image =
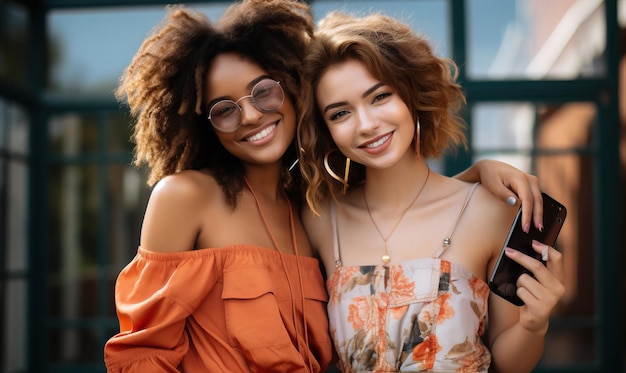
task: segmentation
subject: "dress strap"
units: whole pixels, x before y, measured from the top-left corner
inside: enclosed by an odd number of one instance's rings
[[[341,262],[339,249],[338,230],[336,212],[336,205],[333,199],[330,197],[330,218],[332,227],[333,237],[333,248],[335,260],[335,265],[337,269],[341,266]]]
[[[438,258],[442,255],[445,250],[451,243],[451,238],[457,226],[460,219],[470,200],[475,190],[480,183],[478,182],[473,184],[464,203],[450,232],[447,236],[443,241],[442,247],[433,255],[434,258]]]

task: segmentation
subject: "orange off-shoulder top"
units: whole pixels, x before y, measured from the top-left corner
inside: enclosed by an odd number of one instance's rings
[[[328,299],[317,259],[284,254],[270,249],[247,245],[224,247],[174,253],[158,253],[139,248],[136,256],[121,272],[116,282],[115,299],[120,331],[107,342],[104,349],[105,361],[108,372],[326,372],[332,356],[326,309]]]

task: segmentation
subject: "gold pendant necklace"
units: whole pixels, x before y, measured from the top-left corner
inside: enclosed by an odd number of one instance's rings
[[[388,253],[387,241],[393,233],[405,215],[411,207],[415,202],[423,190],[428,180],[430,173],[430,168],[428,168],[428,172],[425,180],[417,194],[411,202],[405,209],[400,216],[388,234],[384,236],[375,221],[370,210],[365,193],[365,189],[363,186],[362,191],[363,197],[368,214],[373,224],[384,243],[384,255],[380,258],[385,266],[392,260]]]

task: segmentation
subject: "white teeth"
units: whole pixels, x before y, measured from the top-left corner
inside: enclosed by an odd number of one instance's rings
[[[269,135],[269,134],[273,132],[276,127],[276,125],[275,124],[268,127],[259,133],[246,139],[246,141],[257,141],[262,139]]]
[[[366,144],[366,148],[374,148],[378,147],[388,140],[390,136],[390,134],[387,135],[377,141],[374,142],[367,145]]]

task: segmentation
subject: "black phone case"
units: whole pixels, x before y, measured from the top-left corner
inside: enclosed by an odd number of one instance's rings
[[[526,273],[532,275],[532,273],[516,262],[509,258],[504,253],[504,248],[510,247],[541,261],[541,254],[535,252],[532,247],[532,241],[533,239],[553,247],[565,220],[567,212],[566,207],[545,193],[542,193],[543,201],[543,217],[544,227],[543,231],[538,231],[532,223],[529,233],[523,232],[521,224],[521,207],[514,220],[498,259],[495,267],[489,279],[488,284],[491,291],[512,303],[519,306],[525,304],[516,294],[517,287],[516,284],[517,280],[521,274]]]

